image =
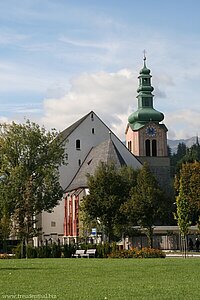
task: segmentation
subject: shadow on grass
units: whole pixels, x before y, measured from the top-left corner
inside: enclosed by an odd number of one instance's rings
[[[16,267],[0,267],[0,271],[5,270],[14,270],[12,271],[19,270],[42,270],[42,268],[28,267],[30,268],[24,267],[20,267],[22,268]]]

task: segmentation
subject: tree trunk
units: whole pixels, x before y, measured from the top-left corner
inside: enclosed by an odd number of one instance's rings
[[[153,248],[153,227],[150,227],[146,228],[146,233],[148,241],[148,246],[149,248]]]
[[[22,237],[21,244],[21,258],[25,257],[24,256],[24,239]]]

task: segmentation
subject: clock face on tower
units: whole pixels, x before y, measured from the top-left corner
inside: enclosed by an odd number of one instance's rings
[[[148,126],[146,129],[146,132],[147,136],[151,137],[155,137],[156,135],[156,128],[152,126]]]

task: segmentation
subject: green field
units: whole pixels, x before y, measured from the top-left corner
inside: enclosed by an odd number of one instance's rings
[[[68,300],[75,299],[109,299],[122,299],[126,300],[131,299],[193,299],[200,299],[200,258],[190,258],[186,259],[180,258],[152,259],[67,259],[62,259],[37,259],[19,260],[15,259],[7,260],[0,260],[0,299],[64,299]]]

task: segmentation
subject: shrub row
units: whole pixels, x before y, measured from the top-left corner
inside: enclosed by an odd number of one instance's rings
[[[34,247],[30,245],[29,244],[26,250],[24,246],[23,248],[23,252],[21,248],[22,247],[20,243],[13,251],[15,258],[25,258],[27,255],[27,258],[61,258],[59,257],[69,258],[75,253],[76,249],[82,249],[86,250],[92,248],[96,248],[96,257],[99,258],[107,258],[109,254],[113,251],[116,251],[116,244],[111,244],[107,243],[95,245],[93,244],[78,244],[80,245],[71,244],[62,246],[58,244],[53,243],[52,245],[46,245],[38,247]]]
[[[130,250],[124,250],[111,252],[108,256],[110,258],[165,258],[165,253],[158,249],[148,248],[136,249],[138,248],[134,248]]]
[[[54,243],[51,246],[49,245],[42,246],[38,247],[34,247],[30,245],[28,245],[27,249],[23,248],[23,252],[21,248],[22,247],[20,243],[16,248],[15,248],[13,252],[15,256],[15,258],[25,258],[27,255],[27,258],[57,258],[64,257],[66,258],[71,257],[74,252],[75,254],[76,247],[73,245],[67,245],[61,246]]]
[[[135,248],[128,250],[118,250],[117,244],[110,244],[108,243],[95,245],[91,244],[82,244],[78,245],[71,244],[62,246],[58,244],[53,243],[52,246],[48,245],[37,247],[33,247],[28,244],[27,250],[23,249],[23,256],[22,254],[21,243],[16,247],[14,253],[16,258],[23,258],[27,256],[27,258],[61,258],[59,257],[70,258],[74,254],[77,248],[86,250],[92,248],[96,248],[96,257],[99,258],[165,258],[165,253],[158,249],[146,248],[139,249]],[[8,258],[6,255],[1,258]]]

